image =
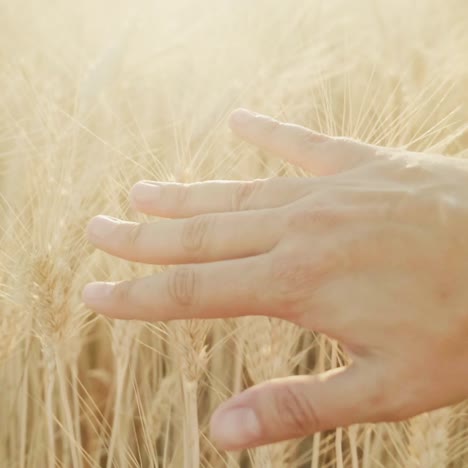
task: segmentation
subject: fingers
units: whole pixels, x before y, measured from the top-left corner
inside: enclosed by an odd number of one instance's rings
[[[287,204],[311,192],[316,184],[309,178],[283,178],[258,179],[249,181],[211,181],[190,184],[166,183],[147,181],[142,181],[134,185],[130,193],[130,199],[134,209],[147,214],[171,218],[190,217],[198,214],[220,212],[248,210],[254,210],[277,207]]]
[[[103,216],[98,216],[92,219],[88,226],[88,237],[95,246],[113,255],[129,260],[145,263],[165,265],[173,264],[206,262],[252,256],[267,252],[273,248],[281,238],[283,231],[284,217],[279,209],[247,211],[233,213],[207,214],[179,220],[166,220],[150,223],[134,223]]]
[[[152,321],[160,321],[180,319],[236,317],[246,315],[266,315],[271,304],[267,302],[267,294],[260,294],[267,288],[268,264],[264,255],[242,259],[196,265],[186,265],[172,268],[153,276],[115,283],[90,283],[84,288],[82,298],[85,304],[97,312],[118,319],[134,319]]]
[[[376,158],[376,147],[345,138],[332,137],[317,133],[298,125],[280,122],[270,117],[248,111],[244,109],[238,109],[231,114],[230,125],[233,131],[240,137],[251,143],[317,175],[328,175],[344,171]]]
[[[302,376],[285,378],[269,381],[251,388],[221,405],[214,414],[211,421],[211,437],[219,447],[228,450],[238,450],[309,435],[320,431],[366,421],[372,418],[371,413],[378,410],[379,399],[374,389],[376,385],[369,384],[369,377],[364,374],[363,367],[352,364],[348,367],[336,369],[314,376]]]

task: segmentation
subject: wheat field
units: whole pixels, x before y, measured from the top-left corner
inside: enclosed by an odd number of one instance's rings
[[[0,0],[0,276],[0,468],[74,467],[167,468],[226,467],[369,468],[378,467],[463,468],[468,466],[468,407],[466,403],[421,415],[406,422],[358,425],[317,434],[307,438],[236,453],[220,453],[208,438],[209,418],[216,406],[233,394],[269,378],[319,372],[342,365],[347,359],[338,343],[285,322],[266,318],[155,323],[113,321],[93,314],[79,299],[83,285],[92,280],[115,281],[155,273],[164,267],[130,263],[97,251],[85,240],[85,226],[92,216],[102,213],[131,220],[150,219],[130,209],[127,192],[140,179],[191,182],[218,179],[244,180],[306,173],[236,139],[227,127],[227,115],[238,106],[246,107],[329,134],[349,136],[373,143],[441,153],[451,157],[468,157],[468,2],[464,0],[207,0],[198,3],[192,0]]]

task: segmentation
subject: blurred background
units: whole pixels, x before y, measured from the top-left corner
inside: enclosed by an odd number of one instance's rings
[[[82,306],[79,295],[86,281],[118,280],[157,272],[160,267],[130,264],[93,250],[83,237],[87,220],[100,213],[136,220],[147,219],[128,208],[128,191],[138,179],[197,181],[216,179],[248,179],[281,175],[305,175],[302,171],[236,139],[227,128],[226,117],[239,105],[326,133],[354,137],[368,142],[461,157],[468,156],[468,3],[464,0],[206,0],[198,3],[192,0],[0,0],[0,266],[0,466],[5,467],[301,467],[383,467],[460,468],[468,466],[468,409],[466,404],[423,415],[403,423],[354,426],[237,454],[219,453],[208,439],[208,420],[215,407],[234,393],[269,378],[322,371],[345,364],[347,359],[337,342],[273,319],[255,318],[222,321],[163,323],[118,322],[97,317]]]

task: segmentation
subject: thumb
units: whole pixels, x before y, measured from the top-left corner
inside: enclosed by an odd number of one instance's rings
[[[308,435],[325,430],[371,420],[378,410],[381,399],[375,391],[375,383],[369,382],[369,377],[362,375],[362,370],[353,363],[349,366],[336,369],[314,376],[298,376],[272,380],[253,387],[221,405],[214,414],[211,421],[211,437],[219,447],[228,450],[238,450],[290,439]]]
[[[298,166],[316,175],[329,175],[347,170],[375,159],[379,147],[363,143],[347,138],[329,136],[315,132],[298,125],[280,122],[270,117],[254,113],[244,109],[237,109],[230,116],[229,123],[232,130],[241,138]]]

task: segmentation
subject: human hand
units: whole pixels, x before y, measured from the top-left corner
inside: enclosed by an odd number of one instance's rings
[[[468,398],[468,164],[462,160],[374,146],[343,138],[328,137],[295,125],[280,123],[268,117],[239,110],[231,115],[230,126],[240,137],[315,174],[316,178],[272,178],[248,182],[216,181],[192,184],[160,183],[136,184],[130,193],[133,206],[141,212],[176,219],[147,223],[131,223],[99,216],[92,219],[88,227],[88,237],[95,246],[115,256],[134,261],[166,265],[181,264],[162,273],[135,280],[87,285],[82,300],[97,312],[119,319],[160,320],[233,317],[243,315],[266,315],[285,319],[338,340],[353,359],[350,365],[318,375],[277,379],[252,387],[222,404],[213,415],[210,432],[218,446],[230,450],[257,446],[356,423],[400,420]]]

